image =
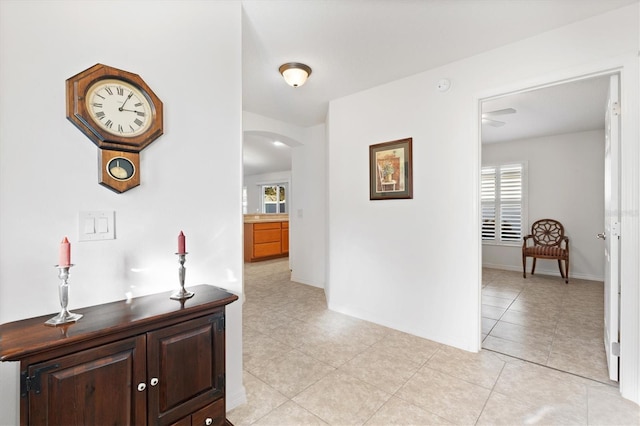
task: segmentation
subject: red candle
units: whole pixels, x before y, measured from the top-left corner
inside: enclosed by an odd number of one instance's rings
[[[70,244],[66,236],[60,243],[59,258],[59,266],[65,267],[70,266]]]
[[[185,254],[186,252],[186,241],[185,236],[182,231],[181,231],[178,237],[178,254]]]

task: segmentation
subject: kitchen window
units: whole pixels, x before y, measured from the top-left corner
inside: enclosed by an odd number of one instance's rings
[[[272,185],[262,185],[262,213],[287,213],[286,200],[286,186],[283,184],[276,184]]]

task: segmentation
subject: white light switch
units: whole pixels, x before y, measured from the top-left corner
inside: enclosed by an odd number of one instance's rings
[[[97,220],[97,232],[100,233],[108,233],[109,228],[108,223],[108,218],[104,217],[98,217]]]
[[[115,211],[86,211],[79,213],[78,227],[79,231],[79,241],[90,241],[115,239]]]
[[[87,234],[91,234],[95,233],[95,219],[92,217],[88,218],[85,218],[84,223],[84,233]]]

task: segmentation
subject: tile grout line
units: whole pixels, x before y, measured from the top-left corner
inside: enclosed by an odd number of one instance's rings
[[[497,377],[490,390],[490,392],[487,398],[484,403],[482,408],[479,413],[474,425],[477,425],[490,399],[494,392],[494,390],[508,362],[504,361],[503,360],[504,363]]]
[[[492,349],[482,349],[495,353],[513,358],[518,360],[524,362],[535,365],[569,375],[593,382],[602,385],[608,386],[612,388],[617,388],[617,386],[612,384],[608,383],[592,378],[560,369],[547,365],[539,363],[529,360],[510,354],[509,354]]]
[[[411,405],[423,411],[427,412],[444,420],[448,422],[452,422],[450,420],[436,413],[435,413],[404,399],[396,394],[410,381],[418,374],[420,370],[424,368],[433,357],[441,350],[443,345],[441,344],[424,362],[422,362],[413,374],[408,378],[404,382],[401,386],[392,393],[390,398],[375,411],[363,424],[365,424],[375,416],[385,404],[395,397],[406,403]]]
[[[523,290],[523,288],[521,288],[518,293],[517,295],[505,309],[505,311],[501,314],[499,319],[497,319],[495,323],[487,333],[485,337],[486,338],[481,341],[485,342],[483,341],[490,335],[493,330],[498,324],[509,310],[513,304],[520,296]],[[481,289],[481,293],[483,292],[482,291],[486,286]],[[482,293],[481,296],[482,298]],[[482,305],[481,308],[482,310]],[[495,337],[497,336],[492,336]]]

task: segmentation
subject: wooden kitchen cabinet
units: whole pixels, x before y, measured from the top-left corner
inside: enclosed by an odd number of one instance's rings
[[[282,249],[282,253],[284,254],[288,254],[289,252],[289,223],[287,222],[283,222],[282,225],[281,235]]]
[[[266,222],[244,223],[244,258],[245,262],[251,262],[270,259],[287,256],[289,251],[289,236],[288,221],[270,221]]]
[[[190,288],[196,296],[183,302],[168,299],[170,292],[76,310],[85,316],[76,323],[50,328],[44,324],[50,315],[0,325],[0,361],[20,361],[21,380],[20,425],[172,425],[229,425],[225,418],[225,305],[237,300],[237,296],[212,286],[203,285]]]

